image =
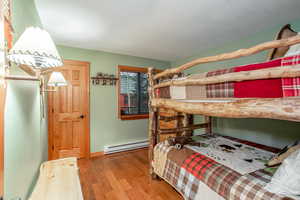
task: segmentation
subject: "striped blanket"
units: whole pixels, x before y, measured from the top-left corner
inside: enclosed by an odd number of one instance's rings
[[[242,175],[235,171],[221,164],[216,161],[190,149],[184,147],[183,149],[179,150],[168,146],[166,142],[164,142],[156,145],[154,154],[166,154],[161,158],[165,158],[163,165],[159,167],[165,169],[158,175],[170,184],[178,191],[182,194],[185,199],[197,199],[202,194],[198,194],[198,189],[201,182],[207,185],[212,190],[225,199],[232,200],[253,200],[251,199],[260,200],[286,200],[291,199],[266,191],[264,187],[270,180],[275,170],[269,168],[263,169],[244,175]],[[155,159],[153,164],[154,169],[158,166],[155,162],[159,162],[159,159]]]
[[[238,82],[228,82],[215,84],[211,84],[203,86],[175,86],[160,88],[156,90],[157,97],[161,98],[184,99],[216,98],[253,98],[275,98],[295,96],[300,96],[300,77],[294,78],[283,78],[255,80],[244,81]],[[300,55],[294,55],[296,56],[285,57],[265,62],[234,67],[226,69],[224,69],[198,74],[191,75],[184,78],[189,79],[199,79],[199,78],[215,76],[234,72],[249,71],[268,68],[275,67],[295,66],[300,64]]]

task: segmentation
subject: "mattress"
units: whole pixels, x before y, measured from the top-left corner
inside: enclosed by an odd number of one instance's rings
[[[194,199],[205,200],[203,195],[204,191],[209,200],[219,200],[224,199],[237,200],[242,199],[271,200],[284,200],[286,197],[272,193],[264,189],[265,185],[270,181],[277,168],[269,168],[261,167],[249,169],[248,173],[242,173],[237,170],[231,169],[227,162],[223,162],[223,158],[229,159],[226,157],[221,157],[217,154],[212,154],[206,155],[202,151],[200,154],[196,147],[186,146],[180,150],[168,145],[167,141],[165,141],[156,145],[154,149],[154,158],[153,165],[155,173],[158,175],[175,188],[186,199]],[[238,141],[234,140],[235,144],[234,148],[249,148],[255,152],[265,151],[271,154],[270,150],[275,151],[274,149],[244,141]],[[193,139],[200,142],[200,147],[205,146],[203,144],[212,139],[228,139],[233,140],[232,138],[226,138],[222,136],[200,135]],[[250,159],[254,160],[259,160],[263,161],[263,156],[253,153],[254,157],[257,156],[259,157]],[[230,148],[225,148],[229,151],[234,151]],[[251,165],[252,165],[250,161],[244,161]]]
[[[235,82],[228,82],[197,86],[173,86],[160,88],[156,89],[156,96],[159,98],[184,99],[194,100],[204,98],[276,98],[296,96],[300,96],[300,80],[299,76],[294,78],[280,78],[270,79],[254,80]],[[296,56],[285,57],[265,62],[233,67],[226,69],[217,70],[199,74],[195,74],[179,79],[198,79],[236,72],[247,71],[276,67],[295,66],[300,64],[300,55],[294,55]]]

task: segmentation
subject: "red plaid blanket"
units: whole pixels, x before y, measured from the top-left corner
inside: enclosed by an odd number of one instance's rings
[[[229,196],[231,187],[234,183],[241,175],[238,173],[220,164],[209,158],[198,153],[194,153],[194,154],[187,158],[182,166],[185,171],[184,176],[179,178],[188,180],[188,176],[192,175],[197,178],[196,182],[201,181],[207,185],[213,190],[220,195],[225,198]],[[183,193],[187,190],[182,190]],[[193,184],[187,184],[188,186]],[[182,184],[181,187],[185,187]],[[194,179],[190,179],[194,181]]]
[[[214,160],[210,159],[209,158],[198,153],[194,153],[183,162],[185,163],[181,166],[196,177],[201,180],[203,180],[206,173],[206,170],[212,167],[213,166],[217,165],[217,164]]]
[[[282,83],[283,97],[298,96],[300,96],[300,78],[298,77],[294,78],[282,78]],[[282,66],[299,65],[300,63],[300,55],[296,55],[296,56],[287,57],[282,59]]]

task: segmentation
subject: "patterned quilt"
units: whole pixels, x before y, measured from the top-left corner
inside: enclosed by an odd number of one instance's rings
[[[180,150],[178,150],[172,147],[168,146],[167,142],[163,142],[156,145],[154,153],[154,159],[153,164],[155,172],[183,195],[185,199],[195,199],[196,196],[199,196],[198,191],[199,183],[202,182],[207,185],[210,189],[214,191],[225,199],[232,200],[287,200],[291,198],[281,196],[267,191],[263,187],[270,181],[273,174],[276,170],[276,168],[265,168],[248,174],[242,175],[235,171],[221,164],[216,161],[201,154],[191,149],[185,147]],[[160,165],[159,170],[156,167]],[[206,135],[203,137],[211,137]]]

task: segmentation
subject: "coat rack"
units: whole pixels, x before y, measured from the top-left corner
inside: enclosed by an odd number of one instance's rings
[[[97,76],[93,77],[91,77],[92,83],[94,85],[108,85],[112,86],[116,85],[116,81],[119,79],[114,76],[116,75],[111,74],[107,74],[99,72],[98,71]]]

